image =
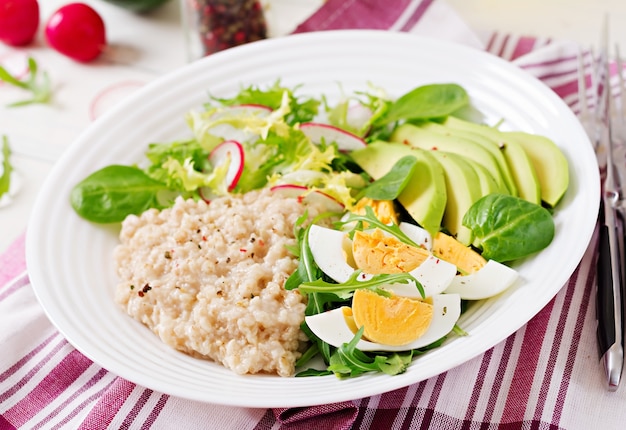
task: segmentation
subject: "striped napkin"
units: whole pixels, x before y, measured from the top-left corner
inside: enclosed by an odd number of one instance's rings
[[[307,408],[248,409],[193,402],[149,390],[117,377],[89,360],[73,348],[51,325],[35,298],[25,270],[23,235],[15,241],[0,258],[0,344],[4,347],[0,359],[0,429],[45,429],[60,428],[83,429],[125,428],[182,429],[400,429],[419,428],[458,429],[485,428],[588,429],[593,428],[618,429],[626,422],[626,386],[612,394],[605,390],[595,347],[595,328],[593,291],[596,241],[595,236],[578,268],[554,299],[520,330],[490,350],[468,362],[436,377],[392,392],[351,401]],[[542,80],[577,111],[576,56],[578,47],[572,43],[505,34],[474,34],[443,1],[423,0],[328,0],[313,16],[296,28],[296,32],[350,28],[372,28],[406,31],[460,42],[485,50],[514,62]]]

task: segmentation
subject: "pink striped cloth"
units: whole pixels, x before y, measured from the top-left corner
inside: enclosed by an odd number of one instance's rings
[[[249,409],[192,402],[149,390],[117,377],[81,355],[52,326],[35,298],[25,270],[24,237],[20,237],[0,257],[0,344],[4,347],[0,359],[0,429],[47,429],[60,428],[83,429],[123,428],[184,429],[401,429],[422,428],[445,429],[561,429],[623,429],[626,422],[626,386],[613,393],[606,392],[596,349],[593,288],[595,278],[596,240],[595,236],[576,271],[553,300],[520,330],[490,350],[468,362],[436,377],[392,392],[352,401],[307,408],[271,409]],[[345,28],[377,28],[426,34],[478,46],[520,65],[555,90],[577,112],[576,44],[502,34],[491,34],[481,37],[469,32],[455,13],[443,1],[423,0],[329,0],[313,16],[297,28],[297,32]]]

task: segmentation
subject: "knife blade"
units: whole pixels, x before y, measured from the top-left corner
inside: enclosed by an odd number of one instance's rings
[[[601,70],[603,74],[602,121],[601,143],[606,149],[606,176],[604,180],[599,214],[600,218],[598,270],[597,280],[596,299],[597,336],[600,357],[605,373],[609,391],[616,391],[620,384],[624,360],[622,325],[622,291],[624,267],[623,258],[624,241],[620,206],[620,196],[624,191],[620,185],[614,160],[614,149],[611,125],[611,95],[608,53],[608,24],[605,20],[601,49]]]

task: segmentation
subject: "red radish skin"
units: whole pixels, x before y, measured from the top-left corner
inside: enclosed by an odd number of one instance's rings
[[[89,5],[82,3],[70,3],[61,7],[50,16],[45,28],[45,34],[48,44],[60,53],[77,61],[86,63],[95,60],[102,52],[106,45],[106,32],[104,22],[99,14]]]
[[[331,125],[320,123],[309,122],[300,125],[300,130],[315,144],[319,144],[323,141],[329,144],[335,142],[339,150],[348,152],[354,150],[360,149],[366,146],[366,143],[363,139],[356,135],[340,128]]]
[[[32,42],[35,37],[39,24],[40,10],[37,0],[0,0],[0,41],[8,45],[15,46],[25,46]]]
[[[219,166],[230,158],[230,162],[226,176],[226,180],[228,185],[228,191],[232,191],[236,186],[242,174],[244,166],[245,158],[243,146],[238,142],[234,140],[227,141],[224,141],[212,150],[209,156],[209,160],[214,167]]]

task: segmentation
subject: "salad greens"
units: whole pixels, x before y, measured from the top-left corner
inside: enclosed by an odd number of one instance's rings
[[[551,213],[545,208],[514,196],[498,194],[489,194],[475,202],[466,213],[463,219],[463,224],[473,230],[475,237],[473,245],[482,250],[482,255],[487,259],[491,259],[502,262],[512,261],[532,254],[545,248],[553,239],[555,232],[555,228]]]
[[[378,140],[387,140],[394,128],[399,122],[421,120],[436,120],[447,116],[468,106],[470,102],[469,97],[464,88],[456,84],[431,84],[417,87],[395,100],[390,100],[381,89],[374,88],[367,92],[357,92],[351,97],[347,97],[334,107],[328,109],[328,121],[333,125],[364,137],[368,143]],[[351,102],[355,102],[369,111],[371,117],[356,128],[348,119]]]
[[[356,289],[367,288],[383,295],[390,294],[381,288],[390,283],[403,283],[414,282],[423,298],[424,292],[422,285],[408,273],[374,275],[368,280],[359,280],[360,271],[355,271],[347,282],[339,283],[324,279],[324,275],[315,262],[308,243],[309,229],[316,221],[304,226],[308,214],[305,214],[299,218],[295,228],[295,235],[298,241],[298,247],[292,251],[299,259],[299,267],[285,283],[285,289],[298,289],[307,299],[306,316],[315,315],[342,305],[349,306],[351,297]],[[358,350],[356,346],[363,333],[363,328],[359,330],[351,342],[344,344],[339,348],[335,348],[319,339],[303,322],[301,328],[313,343],[295,365],[303,367],[312,359],[319,354],[327,365],[326,370],[307,369],[300,372],[295,376],[317,376],[333,374],[341,378],[358,376],[366,372],[379,371],[392,376],[405,371],[414,356],[440,345],[446,338],[440,339],[432,344],[420,349],[400,352],[387,352],[371,353]],[[362,229],[363,221],[402,236],[412,243],[397,226],[383,224],[377,218],[370,207],[366,207],[366,213],[362,215],[353,213],[343,221],[335,224],[339,226],[353,224],[353,230]],[[456,334],[463,334],[463,330],[456,330]]]
[[[11,176],[13,169],[10,159],[11,151],[9,145],[7,136],[3,136],[2,141],[2,146],[1,150],[2,156],[2,173],[0,176],[0,197],[9,192],[11,184]]]
[[[52,96],[50,81],[47,71],[42,72],[41,77],[38,74],[38,65],[34,58],[28,57],[28,68],[29,72],[27,80],[22,80],[10,74],[4,67],[0,66],[0,80],[29,92],[33,95],[30,98],[9,104],[9,107],[15,107],[38,103],[48,103]]]
[[[289,111],[285,116],[285,122],[290,125],[311,121],[317,116],[321,102],[312,97],[296,96],[298,88],[290,89],[281,85],[279,80],[272,85],[264,90],[254,86],[241,88],[237,95],[231,98],[220,98],[211,96],[211,101],[204,106],[209,110],[212,108],[223,106],[259,105],[268,107],[275,111],[280,108],[285,95],[289,101]]]
[[[417,164],[417,159],[413,156],[404,156],[397,161],[389,172],[377,180],[372,182],[361,191],[360,196],[367,197],[376,200],[395,200],[409,183],[413,174],[413,172]]]
[[[335,227],[340,228],[356,221],[357,223],[349,234],[352,238],[354,230],[362,230],[364,221],[370,226],[376,227],[381,230],[389,233],[396,237],[401,241],[415,247],[419,247],[419,245],[414,242],[395,224],[385,224],[378,219],[374,213],[371,207],[367,206],[365,208],[365,214],[356,213],[350,212],[344,220],[336,222]]]
[[[365,228],[377,228],[412,246],[418,246],[396,225],[382,223],[369,205],[362,213],[351,212],[358,200],[363,196],[376,200],[395,201],[407,187],[418,166],[417,158],[409,154],[396,160],[388,173],[373,181],[335,141],[314,144],[299,126],[323,116],[330,125],[362,137],[364,145],[389,137],[396,127],[404,122],[443,119],[469,105],[469,96],[461,86],[454,84],[435,84],[418,87],[393,101],[378,87],[346,97],[332,107],[326,100],[297,95],[298,88],[285,88],[278,81],[266,88],[251,86],[243,88],[232,98],[210,97],[203,110],[189,112],[186,118],[192,137],[187,140],[165,143],[151,143],[146,153],[147,164],[129,166],[115,165],[103,167],[75,185],[70,194],[71,205],[80,216],[92,222],[103,223],[121,222],[128,214],[138,214],[149,208],[167,208],[177,196],[196,199],[245,192],[264,187],[287,186],[303,189],[308,193],[319,191],[342,205],[348,213],[340,220],[324,220],[351,235]],[[472,230],[476,238],[473,244],[485,258],[506,262],[528,255],[548,245],[554,234],[554,224],[549,212],[541,207],[511,196],[489,194],[472,205],[462,223]],[[383,295],[389,295],[383,288],[390,283],[414,283],[421,295],[425,296],[423,286],[408,273],[372,275],[365,280],[357,270],[346,282],[338,283],[329,279],[315,263],[308,241],[311,225],[337,213],[323,214],[307,225],[308,217],[306,212],[297,221],[293,231],[298,244],[288,250],[298,259],[298,267],[285,282],[285,290],[298,289],[306,298],[305,316],[312,316],[348,304],[357,288],[366,288]],[[303,321],[302,329],[311,341],[310,347],[297,362],[301,368],[317,355],[323,359],[326,368],[305,370],[297,376],[334,374],[339,377],[351,377],[374,371],[392,375],[404,372],[414,356],[441,345],[445,337],[423,348],[401,352],[366,353],[355,348],[363,333],[361,328],[350,342],[336,348],[319,339]],[[234,129],[241,138],[234,143],[241,149],[242,159],[212,157]],[[350,117],[354,101],[366,115],[356,122]],[[237,181],[230,184],[227,179],[234,168]],[[456,326],[453,332],[459,335],[467,334]]]
[[[385,115],[380,117],[376,122],[382,124],[386,124],[403,120],[419,120],[445,117],[466,106],[469,104],[469,98],[464,88],[455,84],[442,85],[432,84],[416,88],[402,96],[390,105]]]
[[[93,173],[82,181],[80,187],[76,187],[71,191],[70,200],[72,206],[80,216],[101,223],[109,223],[122,221],[130,213],[138,214],[152,207],[157,208],[164,207],[159,202],[157,194],[165,189],[164,184],[152,178],[139,168],[131,166],[111,165]]]
[[[212,166],[209,160],[210,153],[225,139],[210,132],[215,128],[226,126],[247,130],[255,139],[241,142],[245,156],[242,173],[232,192],[239,193],[283,183],[305,186],[322,191],[348,207],[355,202],[354,193],[367,184],[361,175],[346,169],[335,170],[340,163],[333,163],[338,159],[344,159],[335,145],[315,145],[298,129],[296,121],[309,117],[318,106],[309,99],[301,100],[292,96],[291,90],[274,86],[265,91],[252,87],[243,92],[258,96],[260,101],[276,104],[280,93],[280,105],[265,117],[252,112],[232,113],[225,107],[213,107],[201,112],[190,112],[187,119],[195,138],[185,141],[150,144],[147,152],[148,166],[123,169],[104,168],[75,185],[71,195],[71,203],[76,212],[89,221],[102,223],[119,222],[127,215],[145,210],[148,203],[158,208],[171,204],[174,196],[201,199],[203,190],[210,195],[222,196],[229,192],[225,180],[229,165]],[[156,199],[157,194],[170,194],[169,202]],[[128,203],[137,192],[140,201],[133,205]],[[133,176],[130,180],[123,177],[130,172]],[[233,99],[224,103],[236,103]]]

